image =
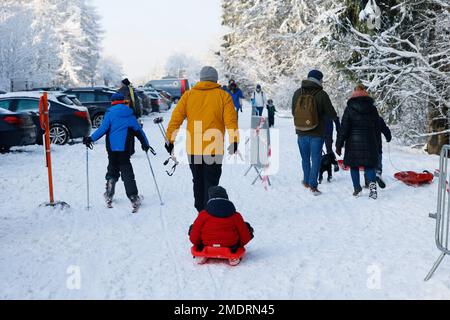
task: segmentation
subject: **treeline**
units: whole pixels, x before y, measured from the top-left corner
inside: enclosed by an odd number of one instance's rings
[[[102,30],[100,24],[100,18],[95,8],[89,0],[2,0],[0,7],[0,89],[8,90],[12,81],[27,81],[44,85],[62,85],[66,86],[79,85],[90,85],[107,82],[120,75],[114,75],[121,66],[112,69],[110,60],[101,58],[101,46]]]

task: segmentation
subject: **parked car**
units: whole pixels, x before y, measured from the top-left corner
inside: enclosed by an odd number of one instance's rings
[[[44,92],[42,91],[53,92],[63,92],[68,89],[67,88],[58,86],[51,86],[47,87],[36,87],[32,89],[26,91]]]
[[[11,147],[18,146],[32,145],[36,143],[37,128],[34,124],[31,116],[23,113],[15,113],[5,109],[0,108],[0,152],[8,151]]]
[[[6,94],[6,92],[5,91],[1,91],[0,89],[0,94]]]
[[[53,144],[63,145],[69,142],[69,140],[85,137],[89,135],[91,131],[91,122],[88,110],[87,108],[74,105],[67,95],[61,93],[49,92],[48,97],[49,102],[50,138]],[[32,92],[17,92],[5,94],[0,96],[0,108],[15,112],[25,113],[31,115],[34,123],[38,129],[35,143],[42,144],[42,139],[43,131],[40,126],[39,113],[39,100],[42,93]]]
[[[151,112],[157,112],[166,111],[170,109],[170,106],[162,96],[156,91],[145,91],[145,92],[149,97],[151,101]]]
[[[163,90],[157,90],[160,97],[164,103],[168,106],[168,110],[170,110],[174,102],[174,100],[172,96],[170,94]]]
[[[161,96],[170,101],[173,102],[174,100],[173,96],[171,94],[164,90],[159,89],[157,90],[156,90]]]
[[[98,128],[101,124],[104,118],[106,112],[111,106],[111,96],[116,92],[112,89],[105,87],[84,87],[80,88],[72,88],[63,92],[66,94],[72,96],[76,96],[77,98],[89,111],[93,128]]]
[[[188,79],[166,78],[161,80],[152,80],[146,84],[146,88],[147,87],[151,86],[152,88],[167,91],[173,98],[176,103],[186,91],[190,89],[190,85]]]
[[[139,89],[135,89],[135,92],[141,100],[141,114],[143,115],[147,115],[151,113],[152,111],[152,105],[150,97],[143,91]]]

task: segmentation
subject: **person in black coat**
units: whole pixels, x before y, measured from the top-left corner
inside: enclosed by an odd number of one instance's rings
[[[359,168],[364,167],[370,188],[370,197],[377,200],[376,169],[378,165],[379,155],[378,127],[379,115],[373,100],[362,85],[358,85],[348,103],[342,119],[341,127],[338,133],[336,145],[336,152],[340,157],[345,144],[345,151],[344,164],[351,168],[351,175],[355,191],[353,196],[359,196],[362,191]]]

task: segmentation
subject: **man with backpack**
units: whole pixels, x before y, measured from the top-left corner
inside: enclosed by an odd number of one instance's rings
[[[294,117],[296,132],[298,136],[298,143],[302,159],[302,165],[304,176],[303,185],[308,189],[316,196],[322,195],[318,188],[318,181],[320,166],[325,134],[325,123],[327,119],[334,121],[338,116],[327,93],[323,89],[323,79],[324,75],[319,70],[312,70],[308,75],[308,79],[302,82],[302,87],[295,92],[292,102],[292,113]]]

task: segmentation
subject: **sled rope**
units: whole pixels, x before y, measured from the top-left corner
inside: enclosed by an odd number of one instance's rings
[[[391,151],[390,143],[388,143],[388,147],[389,161],[391,165],[396,171],[400,172],[404,172],[404,170],[399,169],[394,163],[392,160]]]

